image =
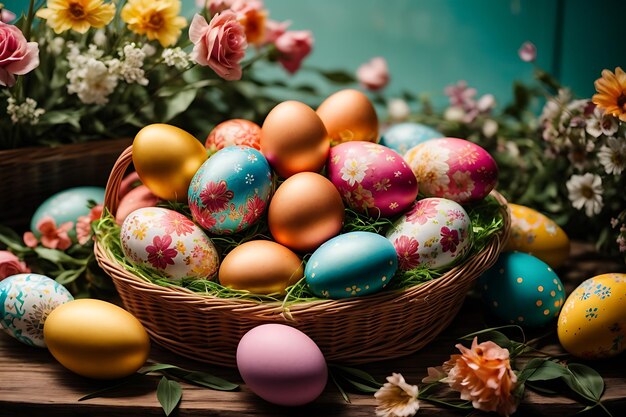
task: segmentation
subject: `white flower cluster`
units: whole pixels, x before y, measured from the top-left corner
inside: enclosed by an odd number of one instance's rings
[[[148,80],[145,76],[145,72],[142,68],[146,57],[146,54],[142,48],[138,48],[135,43],[127,43],[119,53],[120,59],[114,58],[106,62],[110,73],[117,75],[120,79],[124,79],[125,82],[129,84],[134,83],[144,86],[148,84]]]
[[[182,70],[189,66],[190,62],[189,54],[185,52],[182,48],[178,47],[174,48],[166,48],[162,53],[162,57],[163,61],[167,66],[174,67],[177,69]]]
[[[9,97],[7,100],[7,114],[10,116],[13,123],[27,123],[33,125],[38,124],[40,117],[45,113],[45,109],[37,108],[37,102],[31,98],[26,98],[24,102],[18,105],[14,97]]]

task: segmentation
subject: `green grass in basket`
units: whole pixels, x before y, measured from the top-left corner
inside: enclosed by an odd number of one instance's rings
[[[100,246],[121,266],[139,278],[166,287],[182,287],[197,293],[223,298],[240,299],[262,302],[282,302],[283,306],[320,299],[311,293],[303,279],[287,289],[287,295],[283,296],[279,294],[261,295],[225,287],[214,281],[198,279],[184,279],[176,283],[170,281],[152,268],[134,265],[125,258],[120,243],[120,228],[115,222],[114,217],[107,210],[94,227]],[[460,263],[469,256],[473,256],[485,249],[493,234],[497,233],[503,226],[503,220],[500,211],[500,204],[490,196],[473,206],[466,207],[472,222],[472,247],[464,259],[457,259],[456,263]],[[247,241],[271,238],[265,217],[254,226],[238,234],[210,237],[222,259],[233,248]],[[418,268],[408,271],[397,271],[387,290],[398,290],[418,285],[441,276],[454,265],[438,269]],[[357,231],[366,231],[383,234],[394,222],[388,219],[374,219],[347,209],[342,233]],[[166,207],[189,215],[188,207],[179,203],[167,203]],[[304,264],[311,254],[307,254],[303,258]]]

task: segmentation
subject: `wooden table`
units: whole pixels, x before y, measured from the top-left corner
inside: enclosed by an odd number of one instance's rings
[[[164,416],[156,397],[156,385],[161,377],[145,378],[138,383],[102,397],[80,402],[76,401],[82,396],[111,384],[85,379],[66,370],[45,350],[27,347],[2,332],[0,336],[0,416],[107,416]],[[351,404],[345,403],[332,383],[329,383],[324,393],[313,403],[303,407],[289,408],[275,406],[260,399],[244,386],[238,392],[218,392],[183,383],[183,398],[179,408],[172,415],[187,416],[374,416],[375,402],[372,395],[350,394]],[[409,383],[418,384],[425,375],[427,366],[439,365],[453,353],[458,337],[488,326],[477,298],[469,296],[456,320],[429,346],[407,357],[358,367],[369,372],[381,381],[392,372],[401,372]],[[585,279],[604,272],[625,272],[624,264],[599,259],[589,245],[575,244],[572,249],[572,260],[559,272],[568,292]],[[626,415],[626,367],[623,354],[614,359],[588,363],[604,377],[606,386],[603,402],[615,417]],[[584,407],[570,398],[541,396],[528,391],[515,415],[552,416],[573,416]],[[235,382],[242,382],[236,370],[209,366],[179,357],[157,346],[152,346],[151,361],[169,363],[189,369],[207,371]],[[435,406],[422,401],[418,416],[461,416],[466,414]],[[543,348],[555,352],[561,352],[553,335],[547,338],[547,344]],[[597,411],[583,416],[601,414]]]

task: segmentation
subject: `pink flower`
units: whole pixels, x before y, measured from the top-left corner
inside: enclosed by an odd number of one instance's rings
[[[194,45],[191,56],[198,64],[211,67],[220,77],[226,80],[241,80],[242,72],[240,62],[244,57],[247,44],[245,31],[234,12],[227,10],[214,16],[209,24],[199,13],[195,15],[189,29],[189,36]]]
[[[397,252],[399,269],[404,271],[412,269],[419,265],[420,261],[420,257],[418,252],[419,246],[419,241],[404,235],[403,235],[392,242]]]
[[[103,206],[100,204],[93,207],[88,215],[84,216],[80,216],[77,220],[76,227],[76,234],[78,242],[82,245],[88,242],[91,235],[91,223],[101,217],[103,209]]]
[[[423,226],[428,220],[432,218],[437,214],[438,200],[432,199],[426,199],[415,202],[411,210],[406,214],[406,221],[414,224],[418,223]]]
[[[0,11],[0,22],[8,23],[12,21],[16,18],[16,15],[12,12],[6,9],[2,8]]]
[[[440,232],[441,236],[440,243],[442,247],[443,252],[455,252],[458,244],[459,244],[459,234],[457,230],[449,229],[447,226],[442,227]]]
[[[148,260],[155,268],[164,269],[169,265],[174,265],[173,258],[179,253],[173,248],[169,248],[172,242],[172,238],[168,235],[164,235],[163,237],[155,236],[153,239],[153,245],[146,246],[146,250],[148,253]]]
[[[246,203],[246,209],[243,216],[242,222],[250,225],[256,221],[263,213],[265,209],[266,204],[256,193],[252,198],[248,199]]]
[[[25,273],[31,272],[24,262],[21,262],[17,256],[12,253],[8,251],[0,251],[0,280],[16,274]]]
[[[223,180],[221,180],[217,183],[213,182],[209,182],[200,194],[200,199],[209,212],[219,212],[227,209],[229,201],[233,198],[234,194],[233,191],[227,189],[227,183]]]
[[[204,8],[206,7],[209,11],[210,15],[212,16],[223,11],[231,8],[236,0],[196,0],[196,6],[200,8]]]
[[[518,51],[518,54],[521,60],[525,62],[534,62],[536,59],[537,50],[535,45],[530,42],[524,42]]]
[[[36,227],[41,234],[40,242],[43,246],[48,248],[64,250],[70,247],[72,243],[70,237],[68,236],[68,232],[73,226],[73,222],[67,222],[62,224],[57,228],[55,220],[49,216],[44,216],[38,223]],[[26,232],[23,237],[25,244],[30,247],[34,247],[38,245],[38,240],[32,232]]]
[[[22,33],[16,26],[0,22],[0,86],[12,87],[15,83],[15,75],[23,75],[31,71],[39,65],[39,50],[37,42],[28,42]]]
[[[359,67],[356,73],[357,78],[361,85],[368,90],[375,91],[382,89],[387,85],[390,79],[388,68],[385,59],[381,57],[376,57]]]
[[[446,95],[449,97],[450,105],[454,107],[459,107],[465,110],[470,110],[474,109],[476,105],[475,98],[474,98],[477,92],[476,89],[468,87],[466,81],[460,80],[454,85],[448,85],[444,90]]]
[[[280,53],[279,61],[288,72],[292,74],[298,71],[304,58],[310,54],[314,42],[312,34],[310,31],[287,31],[277,38],[275,42],[275,46]]]
[[[175,232],[178,236],[182,235],[184,236],[188,234],[193,232],[194,228],[194,223],[186,217],[177,212],[169,211],[162,217],[160,221],[160,225],[165,228],[165,233],[170,234]]]
[[[276,40],[286,32],[291,23],[290,21],[280,22],[268,19],[265,22],[265,38],[263,42],[265,44],[272,44],[276,42]]]

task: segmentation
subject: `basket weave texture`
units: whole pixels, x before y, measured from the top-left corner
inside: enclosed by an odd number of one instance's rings
[[[495,263],[510,231],[510,219],[505,199],[495,191],[491,193],[502,205],[504,224],[500,232],[494,235],[484,250],[472,256],[437,279],[404,290],[380,292],[371,296],[337,300],[322,300],[292,304],[287,309],[279,302],[263,302],[215,297],[192,292],[183,288],[159,286],[136,276],[121,266],[103,246],[96,241],[95,252],[98,263],[111,276],[126,309],[139,319],[155,342],[180,355],[205,362],[232,367],[236,366],[236,349],[240,339],[251,328],[267,323],[282,323],[298,328],[314,340],[322,351],[327,361],[348,364],[359,364],[403,356],[414,352],[425,346],[447,327],[458,312],[467,293],[478,276]],[[119,187],[125,171],[132,161],[132,147],[128,147],[120,156],[113,168],[106,188],[105,205],[114,215],[117,208]]]

